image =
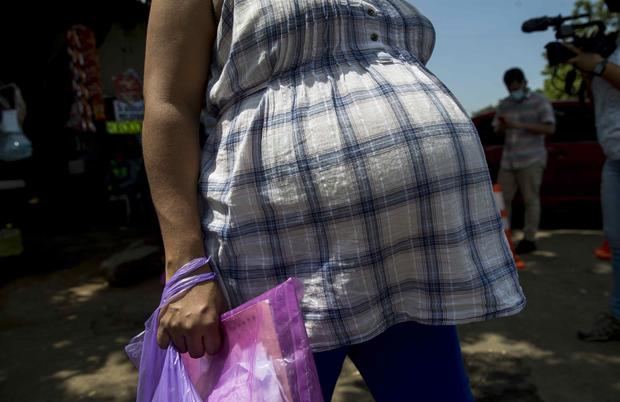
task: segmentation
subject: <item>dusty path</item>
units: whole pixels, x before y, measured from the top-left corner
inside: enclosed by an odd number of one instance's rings
[[[69,241],[73,252],[81,256],[77,266],[43,275],[33,275],[12,281],[0,288],[0,341],[3,346],[0,361],[0,402],[36,401],[41,402],[88,401],[101,402],[128,402],[134,400],[135,372],[123,354],[122,347],[139,329],[158,300],[159,282],[154,279],[133,287],[122,289],[108,287],[98,268],[99,262],[112,250],[127,242],[127,237],[114,234],[95,234]],[[600,232],[555,231],[543,233],[541,251],[527,259],[528,269],[520,276],[530,302],[526,312],[517,317],[463,327],[461,333],[464,351],[474,390],[479,402],[503,401],[510,402],[620,402],[620,342],[609,344],[585,344],[575,340],[575,330],[589,324],[592,317],[605,307],[611,279],[608,265],[599,263],[591,257],[591,250],[600,242]],[[346,365],[334,402],[372,402],[363,386],[363,382],[352,365]]]

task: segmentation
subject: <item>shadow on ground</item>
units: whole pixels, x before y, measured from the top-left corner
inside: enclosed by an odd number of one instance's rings
[[[10,402],[35,400],[41,402],[89,401],[96,402],[128,402],[134,400],[136,374],[123,352],[123,347],[141,328],[158,301],[161,288],[157,278],[123,289],[109,288],[99,268],[99,263],[112,252],[123,248],[135,240],[130,234],[106,233],[65,240],[70,247],[64,251],[81,261],[75,268],[56,271],[51,267],[47,272],[14,280],[0,288],[0,342],[4,345],[0,367],[0,400]],[[575,338],[577,329],[587,326],[597,312],[605,309],[611,282],[609,266],[593,260],[592,250],[601,240],[601,233],[582,231],[556,231],[542,234],[540,252],[526,258],[527,269],[521,273],[521,281],[528,297],[528,306],[524,313],[514,317],[464,326],[460,329],[464,355],[477,402],[616,402],[620,400],[620,342],[607,344],[585,344]],[[368,402],[372,401],[354,367],[347,363],[334,402]]]
[[[513,317],[464,326],[460,330],[465,358],[468,360],[473,384],[482,401],[489,395],[496,395],[487,400],[512,401],[508,395],[499,393],[505,380],[507,389],[529,390],[540,399],[526,399],[531,397],[525,393],[523,398],[513,400],[559,402],[609,402],[620,401],[620,342],[602,343],[585,343],[577,339],[576,334],[579,329],[589,328],[598,313],[607,309],[611,285],[611,268],[609,264],[595,260],[592,250],[601,244],[602,236],[600,232],[579,230],[559,230],[540,234],[539,251],[525,257],[526,269],[520,273],[521,283],[529,300],[525,312]],[[502,378],[502,372],[515,377],[511,379]]]
[[[64,251],[83,262],[71,269],[55,270],[53,266],[35,270],[38,274],[11,281],[0,289],[0,342],[5,345],[0,370],[0,401],[17,402],[30,400],[55,402],[66,401],[134,401],[135,383],[135,372],[123,354],[123,346],[139,331],[153,306],[158,302],[159,284],[155,279],[135,287],[123,289],[110,288],[99,269],[99,263],[111,253],[124,247],[136,238],[128,233],[100,234],[70,239],[56,239],[57,247],[65,246]]]

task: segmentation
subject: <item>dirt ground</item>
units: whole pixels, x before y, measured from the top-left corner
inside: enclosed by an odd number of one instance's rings
[[[107,402],[128,402],[134,400],[136,373],[124,355],[123,346],[137,333],[158,301],[160,286],[157,277],[128,288],[110,288],[98,267],[106,255],[128,243],[130,234],[98,233],[75,238],[55,240],[76,263],[69,269],[43,269],[49,273],[29,274],[0,286],[0,343],[3,347],[0,360],[0,402],[36,401],[41,402],[82,401]],[[591,250],[600,243],[601,233],[593,231],[563,231],[542,232],[539,251],[526,259],[527,267],[521,274],[521,281],[528,297],[528,308],[517,317],[464,326],[459,330],[472,386],[478,402],[504,401],[509,402],[620,402],[620,342],[604,344],[587,344],[576,340],[575,331],[588,326],[595,315],[605,309],[611,281],[610,265],[593,259]],[[372,401],[353,365],[346,363],[334,398],[334,402],[368,402]]]

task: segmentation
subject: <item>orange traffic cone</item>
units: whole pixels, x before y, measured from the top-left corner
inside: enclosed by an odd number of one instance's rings
[[[595,255],[598,259],[607,261],[611,260],[612,255],[611,253],[611,249],[608,241],[606,239],[602,242],[604,243],[594,251]]]
[[[504,230],[510,246],[516,266],[520,270],[525,269],[525,263],[515,252],[514,245],[512,239],[512,233],[510,225],[510,221],[507,210],[506,211],[502,190],[500,184],[495,184],[493,188],[496,204],[500,212],[502,219]]]

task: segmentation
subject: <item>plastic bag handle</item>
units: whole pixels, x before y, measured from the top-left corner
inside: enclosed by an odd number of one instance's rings
[[[212,272],[195,275],[191,275],[192,273],[206,265],[210,262],[210,257],[201,257],[193,260],[182,266],[170,279],[165,285],[160,303],[160,307],[162,307],[170,302],[175,297],[201,283],[215,280],[217,276],[216,272]]]

